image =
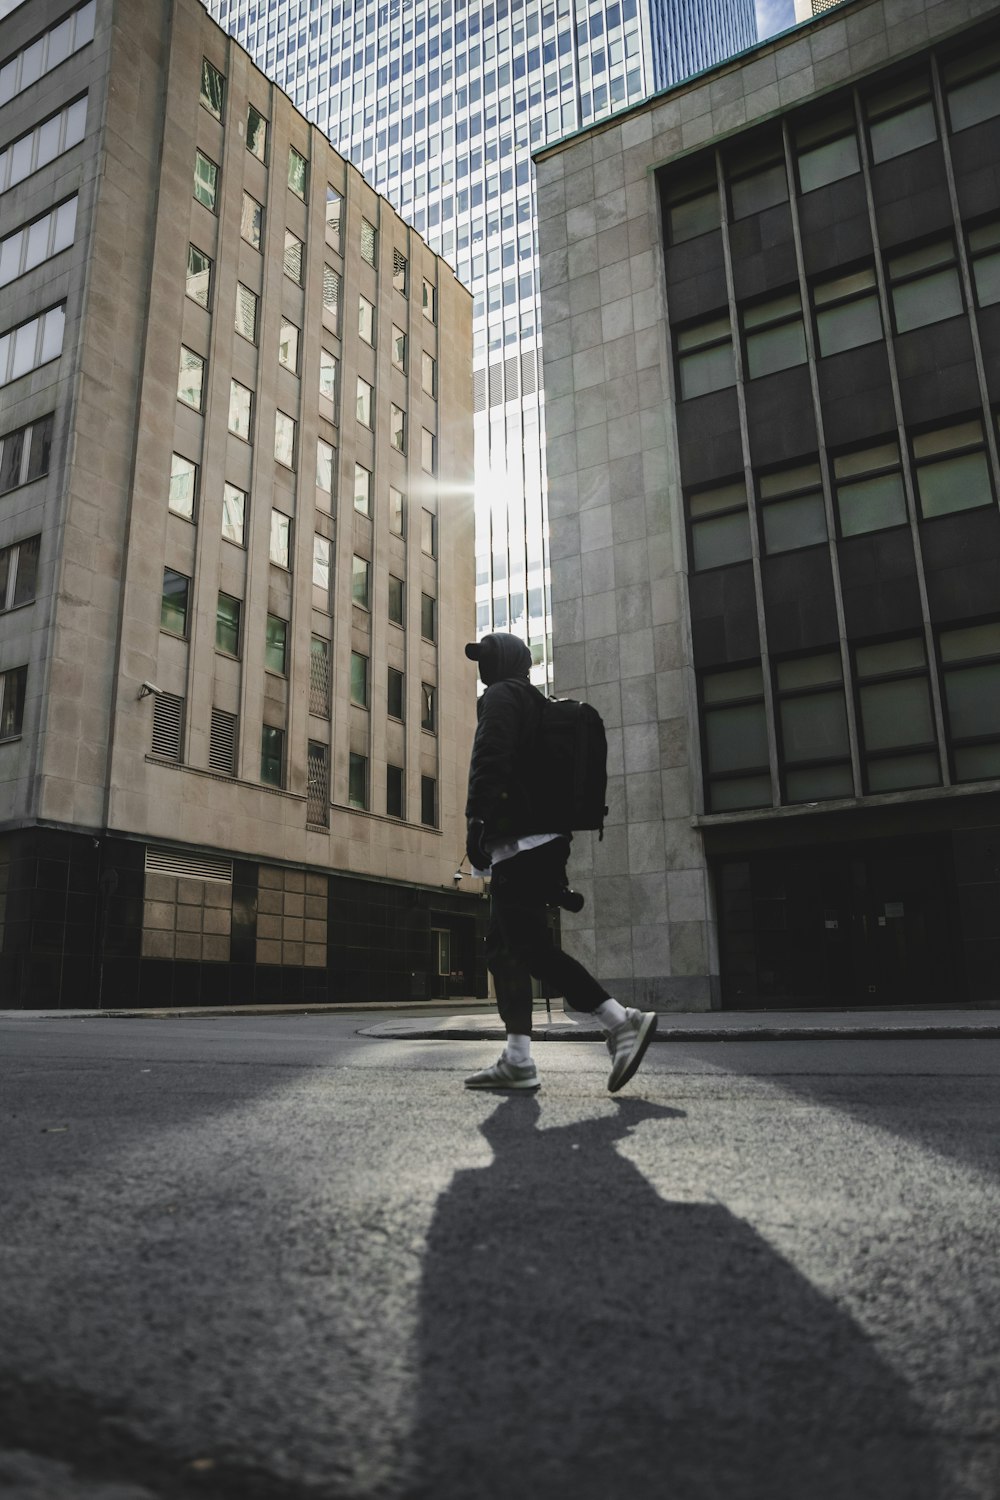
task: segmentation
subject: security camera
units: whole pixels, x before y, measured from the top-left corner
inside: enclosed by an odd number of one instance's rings
[[[143,698],[150,695],[159,695],[161,691],[158,686],[147,680],[142,682],[138,695],[139,699]]]
[[[456,885],[462,881],[464,877],[464,873],[461,869],[457,869],[452,878]]]

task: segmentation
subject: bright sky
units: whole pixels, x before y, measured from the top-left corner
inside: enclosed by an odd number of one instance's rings
[[[792,26],[795,21],[793,0],[755,0],[759,40],[763,40],[768,36]]]

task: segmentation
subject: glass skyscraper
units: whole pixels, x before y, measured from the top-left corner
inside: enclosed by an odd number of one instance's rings
[[[541,357],[532,152],[755,43],[754,0],[205,0],[208,9],[297,106],[455,269],[474,294],[474,394],[476,437],[477,630],[509,629],[529,640],[539,682],[551,674]]]

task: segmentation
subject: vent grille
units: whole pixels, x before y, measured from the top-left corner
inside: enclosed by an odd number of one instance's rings
[[[516,355],[505,360],[504,367],[505,399],[509,401],[516,398],[518,394],[518,359]]]
[[[521,377],[522,393],[526,395],[534,393],[537,389],[536,370],[536,357],[534,351],[530,350],[521,354]]]
[[[311,643],[309,712],[318,716],[329,717],[330,711],[330,660],[329,645],[324,638],[314,636]]]
[[[480,412],[486,409],[486,370],[478,369],[473,372],[473,384],[474,412]]]
[[[180,760],[183,711],[184,699],[168,693],[161,693],[156,696],[154,705],[152,739],[152,754],[158,757],[175,761]]]
[[[150,873],[160,873],[185,878],[214,881],[231,884],[233,879],[233,862],[229,860],[183,854],[167,850],[147,847],[145,853],[145,872]]]
[[[489,406],[493,407],[502,404],[503,400],[502,375],[502,364],[498,362],[489,366]]]
[[[211,732],[209,756],[210,769],[219,774],[230,776],[235,775],[236,766],[237,720],[236,715],[213,708],[211,719]]]
[[[336,316],[338,311],[341,299],[341,275],[328,265],[324,265],[323,276],[323,299],[326,310]]]

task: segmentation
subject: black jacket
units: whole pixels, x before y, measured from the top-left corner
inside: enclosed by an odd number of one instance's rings
[[[531,662],[523,643],[497,634],[492,639],[503,654],[500,661],[490,660],[491,683],[478,702],[478,725],[471,757],[466,816],[483,821],[483,836],[488,840],[515,838],[530,833],[555,832],[544,808],[537,807],[533,792],[535,781],[532,772],[535,740],[541,717],[542,694],[528,681],[527,669]]]

